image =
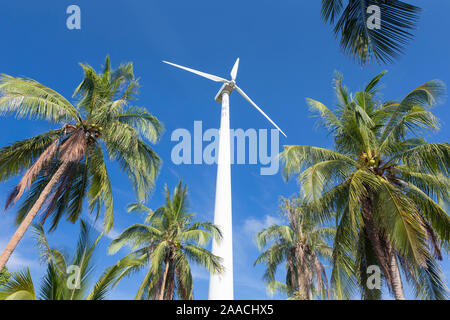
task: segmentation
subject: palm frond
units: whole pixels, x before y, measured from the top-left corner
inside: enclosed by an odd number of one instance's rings
[[[324,21],[334,25],[334,32],[336,37],[340,37],[340,46],[345,53],[362,65],[366,65],[376,60],[379,64],[392,62],[404,52],[406,44],[414,37],[411,31],[417,27],[419,16],[421,10],[419,7],[397,0],[388,1],[364,0],[352,0],[348,1],[345,7],[343,0],[322,0],[322,16]],[[370,11],[371,6],[378,6],[381,15],[380,20],[380,28],[369,28],[368,22],[373,12]]]
[[[8,281],[8,282],[0,287],[0,300],[36,300],[36,296],[33,283],[29,269],[27,267],[26,271],[14,273],[12,277]]]
[[[60,122],[80,119],[80,115],[75,107],[61,95],[55,91],[45,86],[34,80],[9,76],[10,75],[0,75],[0,112],[4,114],[14,114],[19,118],[43,119],[54,122]]]
[[[63,130],[64,129],[58,129],[54,130],[51,130],[42,134],[26,140],[18,141],[8,146],[4,147],[0,150],[0,181],[6,180],[30,167],[39,157],[54,141],[58,139]]]

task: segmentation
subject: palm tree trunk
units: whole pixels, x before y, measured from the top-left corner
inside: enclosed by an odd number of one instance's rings
[[[290,274],[290,283],[292,291],[295,292],[295,286],[298,285],[298,282],[296,278],[296,271],[294,267],[293,260],[291,256],[288,256],[287,261],[289,266]],[[295,247],[292,251],[292,256],[296,257],[295,256]]]
[[[298,262],[298,268],[297,272],[298,276],[297,282],[298,280],[299,291],[303,300],[309,300],[308,279],[306,262],[305,261],[304,252],[300,245],[299,246],[298,244],[296,253]]]
[[[401,277],[400,272],[395,254],[391,248],[390,267],[392,279],[392,289],[396,300],[405,300],[404,289],[403,291],[402,281]]]
[[[67,161],[62,163],[51,179],[46,186],[39,196],[39,197],[30,210],[19,226],[8,244],[0,256],[0,271],[4,267],[20,241],[27,230],[31,224],[33,220],[50,194],[52,190],[56,185],[68,167],[70,163]]]
[[[168,283],[166,291],[165,300],[173,300],[175,285],[175,280],[174,278],[170,278]]]
[[[374,250],[375,254],[389,286],[393,292],[396,300],[405,300],[401,277],[395,253],[393,249],[380,232],[378,228],[376,227],[372,212],[371,199],[368,197],[362,200],[363,206],[363,215],[364,227]]]
[[[374,217],[373,218],[371,199],[367,197],[362,200],[362,216],[364,224],[364,229],[371,243],[373,249],[378,261],[380,267],[384,274],[389,287],[392,287],[392,279],[390,269],[390,261],[386,251],[388,249],[387,244],[385,240],[382,236],[375,224]]]
[[[313,281],[311,273],[309,269],[309,266],[307,266],[305,276],[307,282],[306,283],[307,294],[308,300],[313,300],[312,287],[312,281]]]
[[[166,291],[164,299],[167,300],[173,300],[174,293],[175,287],[175,281],[174,264],[171,264],[169,270],[169,272],[167,278],[167,283],[165,287],[166,289]]]
[[[159,299],[157,300],[164,300],[165,287],[168,273],[169,271],[170,263],[169,259],[167,259],[165,265],[165,269],[162,280],[160,292]]]

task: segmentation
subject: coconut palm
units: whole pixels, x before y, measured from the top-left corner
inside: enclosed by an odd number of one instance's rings
[[[74,95],[78,100],[76,104],[71,103],[59,93],[33,80],[5,75],[0,77],[0,111],[4,114],[14,114],[20,118],[43,119],[57,124],[60,127],[31,138],[16,142],[0,150],[0,181],[7,180],[13,176],[25,171],[20,182],[8,198],[4,208],[12,206],[28,191],[28,195],[19,208],[16,221],[20,225],[0,257],[0,270],[4,266],[36,215],[43,207],[42,222],[52,216],[51,229],[55,229],[63,215],[67,215],[67,220],[73,223],[77,220],[82,210],[84,199],[88,198],[90,211],[99,217],[102,207],[104,208],[104,227],[107,232],[113,225],[113,197],[109,175],[105,163],[104,150],[110,159],[118,162],[121,168],[128,176],[140,200],[145,200],[151,189],[160,165],[160,159],[145,141],[156,142],[161,134],[162,128],[160,122],[145,109],[131,105],[137,93],[138,83],[134,76],[132,63],[123,64],[114,71],[111,67],[108,56],[102,73],[96,73],[92,67],[82,64],[84,79],[76,89]]]
[[[136,224],[126,229],[115,239],[110,244],[109,253],[114,254],[126,244],[130,244],[134,251],[127,255],[125,259],[133,262],[129,264],[118,278],[118,280],[149,265],[148,271],[140,286],[135,299],[173,300],[175,292],[179,298],[184,300],[193,299],[193,282],[190,265],[191,261],[205,268],[211,273],[218,273],[222,272],[221,259],[204,248],[213,236],[219,241],[222,237],[219,229],[213,224],[209,222],[199,222],[193,221],[194,213],[188,213],[187,192],[187,187],[180,182],[171,196],[166,184],[165,188],[165,205],[154,211],[142,204],[134,203],[129,206],[129,212],[142,212],[146,214],[145,224]]]
[[[262,263],[266,264],[264,279],[268,284],[269,292],[280,291],[288,295],[291,299],[312,300],[314,296],[329,297],[328,281],[324,266],[321,262],[331,258],[332,248],[326,243],[333,238],[335,229],[328,227],[318,227],[318,221],[308,208],[305,202],[299,198],[289,199],[282,198],[281,209],[289,222],[288,226],[273,225],[259,232],[256,237],[259,250],[263,249],[270,243],[269,247],[255,261],[254,265]],[[282,262],[286,262],[286,282],[282,283],[275,280],[277,268]]]
[[[340,36],[340,45],[345,53],[362,65],[370,63],[374,60],[380,63],[387,63],[391,62],[404,52],[405,45],[413,38],[412,30],[416,28],[421,8],[402,1],[394,0],[322,0],[322,5],[321,14],[324,21],[334,26],[334,32],[336,37]],[[369,27],[367,21],[372,22],[371,17],[373,13],[367,8],[375,4],[380,9],[381,19],[379,29]]]
[[[41,224],[34,227],[34,232],[40,251],[41,258],[47,265],[46,273],[42,280],[38,293],[36,292],[33,280],[28,268],[24,271],[13,274],[11,278],[4,285],[0,287],[0,300],[7,300],[103,300],[107,295],[115,279],[121,270],[121,266],[118,264],[108,268],[105,271],[99,278],[93,287],[90,287],[90,281],[94,267],[92,259],[95,249],[103,234],[93,241],[91,233],[83,220],[81,220],[80,227],[80,233],[78,243],[75,252],[71,258],[60,251],[50,247]]]
[[[351,289],[358,284],[365,299],[380,298],[382,291],[366,287],[367,266],[378,265],[384,277],[383,281],[394,294],[396,299],[405,299],[400,269],[402,269],[406,280],[414,286],[416,296],[425,299],[445,299],[447,293],[437,261],[442,259],[442,250],[449,251],[450,229],[450,218],[440,203],[448,203],[450,186],[448,171],[450,160],[450,143],[427,143],[422,135],[439,129],[439,121],[430,109],[445,92],[444,84],[437,80],[427,82],[413,90],[401,101],[381,101],[378,85],[384,71],[370,81],[364,90],[351,95],[342,83],[342,76],[338,75],[335,89],[337,100],[335,113],[319,101],[307,99],[310,109],[318,115],[321,122],[333,136],[335,150],[303,145],[285,146],[281,156],[285,164],[284,171],[286,179],[297,173],[303,191],[314,207],[314,211],[325,221],[331,218],[331,212],[337,213],[337,228],[334,246],[332,282],[338,298],[351,296]]]

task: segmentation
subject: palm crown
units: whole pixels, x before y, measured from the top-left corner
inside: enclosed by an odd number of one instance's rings
[[[166,185],[166,204],[155,211],[139,203],[130,204],[129,210],[133,212],[143,212],[147,214],[144,224],[136,224],[126,229],[110,244],[109,252],[114,253],[127,244],[131,245],[134,251],[125,257],[129,261],[135,261],[128,265],[120,276],[119,280],[126,275],[137,271],[150,264],[149,269],[136,295],[136,299],[152,299],[169,300],[173,299],[175,290],[180,299],[193,299],[193,286],[191,270],[189,260],[201,265],[211,273],[220,273],[222,269],[220,258],[203,248],[209,242],[211,237],[215,237],[217,241],[221,239],[221,232],[214,224],[207,222],[193,222],[194,214],[188,213],[187,194],[187,187],[180,182],[171,196]]]
[[[23,79],[4,75],[0,80],[0,110],[5,114],[15,114],[19,117],[42,119],[62,124],[61,128],[49,131],[33,138],[17,142],[2,149],[0,153],[0,179],[4,180],[27,169],[20,183],[8,199],[6,207],[15,203],[31,185],[31,191],[19,211],[19,222],[35,202],[50,179],[61,166],[65,165],[58,183],[54,188],[44,218],[54,213],[52,228],[56,226],[62,214],[66,211],[69,219],[74,222],[80,214],[84,197],[88,196],[91,210],[97,209],[98,215],[101,204],[105,205],[105,228],[110,229],[113,224],[113,201],[111,187],[103,153],[103,146],[111,159],[118,161],[131,180],[140,199],[144,199],[150,190],[158,170],[160,161],[158,156],[146,145],[142,138],[156,143],[162,129],[158,120],[143,108],[134,107],[130,105],[137,92],[138,83],[133,74],[133,67],[131,63],[122,65],[116,70],[111,70],[108,56],[102,73],[98,75],[92,67],[82,64],[85,76],[82,82],[75,91],[74,96],[80,97],[77,106],[73,105],[61,95],[31,79]]]
[[[84,78],[73,94],[80,99],[75,106],[58,93],[33,80],[13,77],[4,75],[0,78],[0,111],[4,114],[14,114],[20,118],[42,119],[60,124],[60,128],[54,129],[32,138],[16,142],[0,150],[0,180],[5,180],[25,170],[22,179],[6,201],[6,208],[16,203],[30,187],[30,192],[18,211],[17,221],[22,223],[1,258],[0,265],[2,267],[32,221],[45,202],[48,204],[41,219],[52,216],[51,228],[55,228],[63,215],[67,213],[67,219],[72,222],[76,221],[81,213],[84,199],[88,197],[90,210],[98,216],[104,206],[104,228],[109,231],[113,225],[113,198],[111,185],[104,155],[105,150],[111,160],[117,161],[131,181],[139,200],[144,200],[151,190],[160,166],[160,159],[144,140],[156,143],[162,131],[161,123],[145,109],[131,105],[137,92],[138,82],[133,73],[133,67],[131,63],[124,64],[115,70],[111,69],[109,58],[107,56],[103,72],[99,74],[90,66],[82,64]]]
[[[258,233],[256,238],[258,246],[261,250],[270,243],[270,247],[258,257],[254,264],[265,263],[266,267],[264,278],[268,284],[269,292],[281,291],[293,299],[310,300],[317,296],[325,298],[330,296],[325,268],[322,262],[331,259],[332,248],[327,244],[334,236],[335,230],[330,227],[319,227],[317,220],[302,199],[294,198],[293,200],[282,199],[281,208],[289,221],[289,225],[272,225]],[[284,261],[286,261],[286,283],[281,283],[275,280],[276,268]]]
[[[108,293],[115,279],[119,274],[122,267],[118,264],[108,268],[104,272],[91,288],[90,283],[94,269],[93,256],[96,248],[103,235],[94,240],[90,231],[83,220],[81,220],[80,227],[80,234],[76,249],[72,257],[67,256],[64,252],[51,247],[41,224],[34,227],[34,233],[40,252],[42,261],[48,266],[37,293],[32,277],[28,269],[24,271],[16,273],[1,287],[0,294],[0,299],[7,300],[103,300]],[[78,269],[70,269],[69,266],[76,266]]]
[[[381,266],[386,283],[398,299],[404,298],[399,266],[403,269],[406,278],[415,287],[417,297],[434,299],[445,298],[446,292],[436,260],[442,258],[441,249],[448,251],[450,236],[450,218],[437,200],[448,201],[450,186],[448,175],[450,145],[446,143],[427,143],[420,135],[439,129],[439,122],[429,108],[435,105],[444,92],[443,84],[436,80],[425,83],[412,91],[401,101],[379,101],[378,84],[383,72],[370,81],[363,91],[350,95],[347,88],[342,85],[342,76],[337,76],[336,83],[337,110],[333,112],[323,104],[311,99],[307,101],[312,111],[317,113],[322,123],[333,135],[335,150],[306,146],[285,146],[282,156],[285,162],[284,173],[287,178],[297,173],[303,190],[319,216],[325,220],[331,217],[331,212],[337,212],[337,229],[334,247],[332,278],[338,297],[344,297],[350,294],[356,277],[364,297],[369,298],[380,297],[381,291],[369,290],[365,284],[367,266],[373,264]]]

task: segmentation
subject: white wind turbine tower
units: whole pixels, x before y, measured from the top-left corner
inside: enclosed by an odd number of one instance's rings
[[[239,57],[235,63],[231,71],[231,80],[227,80],[220,77],[165,61],[162,62],[193,73],[203,77],[223,84],[215,98],[217,102],[222,104],[219,142],[218,161],[214,217],[214,223],[221,229],[223,236],[223,240],[219,243],[213,240],[212,253],[217,256],[223,259],[224,272],[220,275],[211,275],[209,286],[209,300],[233,300],[233,262],[232,239],[232,214],[230,160],[230,136],[229,113],[229,97],[234,88],[285,136],[283,131],[247,96],[243,90],[236,85],[236,80],[239,64]]]

